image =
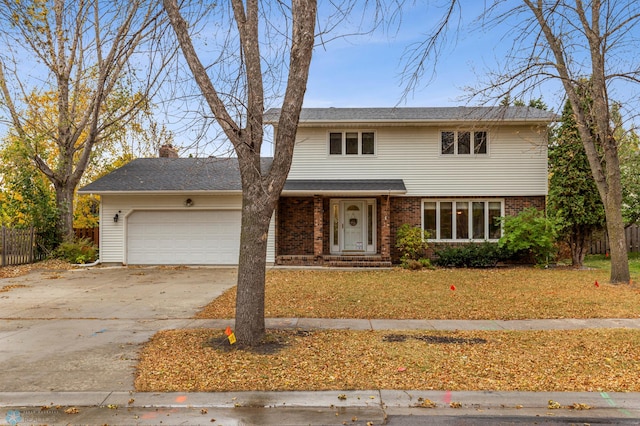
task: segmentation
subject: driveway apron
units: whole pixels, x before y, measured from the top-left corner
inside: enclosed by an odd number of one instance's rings
[[[0,293],[0,363],[2,370],[0,377],[0,392],[67,391],[133,391],[134,368],[140,346],[159,330],[188,327],[194,323],[193,316],[202,307],[236,283],[237,273],[235,268],[150,268],[98,267],[65,271],[34,271],[27,275],[15,278],[0,279],[0,287],[9,289]]]

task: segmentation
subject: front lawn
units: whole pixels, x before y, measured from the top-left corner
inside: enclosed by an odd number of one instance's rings
[[[637,283],[640,276],[640,260],[634,260],[638,264],[634,277],[636,285],[607,285],[608,273],[607,269],[587,270],[576,270],[569,268],[540,269],[527,267],[486,269],[444,269],[417,271],[407,271],[398,268],[384,271],[270,270],[267,275],[265,310],[267,317],[363,318],[379,319],[498,319],[583,318],[640,318],[640,287]],[[199,314],[197,318],[233,318],[235,314],[235,287],[207,305]]]
[[[435,331],[272,330],[268,330],[265,342],[253,350],[228,344],[223,330],[161,330],[146,344],[140,355],[135,384],[136,391],[350,390],[393,389],[433,390],[570,391],[640,392],[640,330],[626,329],[525,331]],[[379,318],[414,319],[497,319],[640,317],[640,288],[635,284],[607,285],[607,269],[578,270],[568,269],[503,268],[482,270],[446,269],[412,272],[399,269],[388,271],[330,271],[271,270],[267,275],[266,317]],[[235,287],[207,306],[197,315],[201,318],[230,318],[234,317]],[[589,265],[606,268],[606,259],[592,258]],[[634,269],[633,280],[640,279],[638,269]]]
[[[280,346],[279,350],[260,353],[244,350],[230,350],[219,343],[226,338],[221,330],[170,330],[159,332],[145,347],[141,354],[135,385],[137,391],[161,392],[180,391],[241,391],[414,389],[421,390],[573,391],[640,392],[640,330],[619,329],[599,330],[524,331],[470,331],[466,332],[416,331],[390,331],[386,332],[335,330],[300,331],[292,330],[270,330],[268,338],[272,346]]]
[[[585,262],[585,267],[600,269],[610,271],[610,257],[603,255],[591,255],[586,257]],[[631,275],[632,280],[636,281],[636,282],[640,281],[640,253],[634,252],[629,254],[629,267]]]

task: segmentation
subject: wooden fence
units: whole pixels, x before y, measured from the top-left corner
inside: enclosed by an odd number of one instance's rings
[[[76,238],[85,238],[91,241],[99,248],[99,226],[94,228],[74,228]]]
[[[17,265],[31,263],[41,259],[43,256],[37,248],[37,234],[33,227],[26,229],[15,229],[2,226],[1,230],[0,261],[0,266]]]
[[[640,252],[640,226],[636,225],[628,226],[625,231],[628,252]],[[589,253],[592,254],[605,254],[610,252],[610,247],[606,231],[601,237],[592,241]]]

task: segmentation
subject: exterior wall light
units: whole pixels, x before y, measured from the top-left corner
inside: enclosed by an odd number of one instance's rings
[[[116,213],[113,219],[114,223],[117,223],[119,219],[119,215],[120,214]]]

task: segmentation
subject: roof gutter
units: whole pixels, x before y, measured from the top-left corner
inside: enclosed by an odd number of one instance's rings
[[[381,189],[377,190],[283,190],[281,196],[303,196],[324,195],[343,196],[347,195],[352,196],[373,196],[389,194],[390,195],[402,195],[408,192],[405,190],[390,190]]]
[[[205,195],[242,195],[242,190],[197,190],[185,189],[183,190],[159,190],[121,191],[107,190],[103,191],[99,190],[79,190],[78,193],[81,194],[110,195],[185,195],[186,193],[190,194]]]

